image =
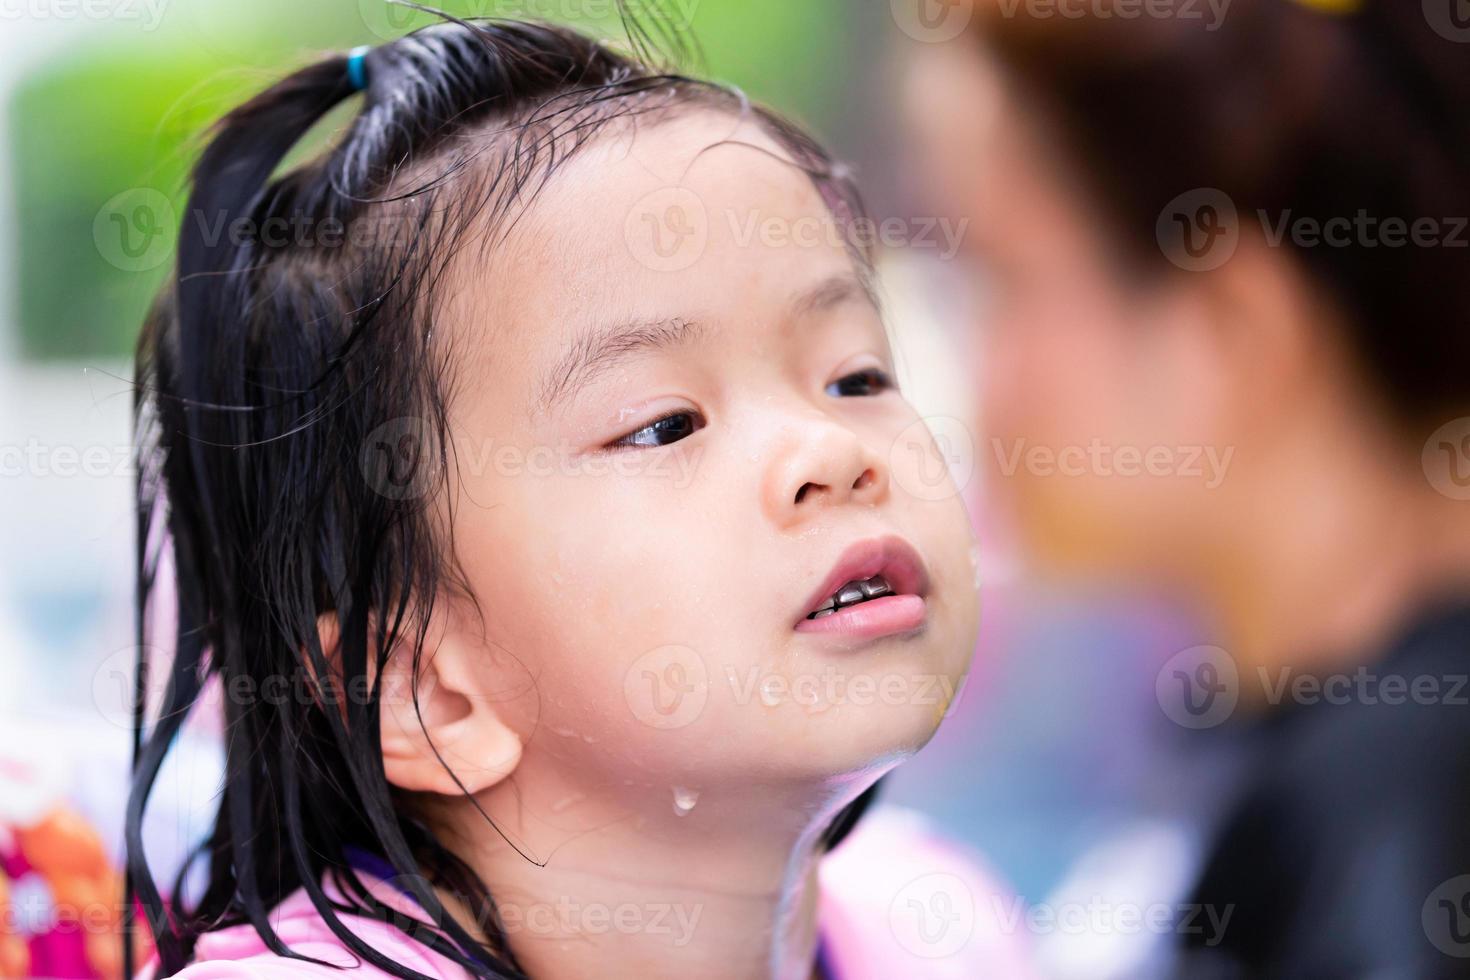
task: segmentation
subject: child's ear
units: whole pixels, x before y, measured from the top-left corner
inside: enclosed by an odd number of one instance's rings
[[[401,789],[450,795],[479,792],[507,778],[518,764],[522,753],[522,739],[499,713],[490,673],[475,668],[486,661],[485,652],[469,633],[431,627],[426,636],[418,669],[416,706],[412,673],[412,650],[406,639],[389,653],[379,690],[380,736],[385,775],[389,783]],[[337,664],[336,646],[339,628],[335,614],[325,614],[317,621],[322,648],[329,661]]]

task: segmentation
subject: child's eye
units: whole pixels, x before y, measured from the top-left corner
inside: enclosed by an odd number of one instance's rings
[[[844,376],[826,387],[826,393],[834,397],[861,397],[877,395],[892,388],[893,384],[888,374],[879,368],[871,368]]]
[[[667,445],[682,440],[705,426],[705,421],[699,413],[690,411],[679,411],[665,416],[613,442],[610,448],[637,447],[654,447]]]

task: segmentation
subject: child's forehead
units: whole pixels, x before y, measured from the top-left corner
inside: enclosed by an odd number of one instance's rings
[[[760,206],[773,193],[812,199],[788,202],[795,206],[817,201],[809,178],[786,150],[756,118],[712,109],[690,109],[680,112],[623,120],[580,148],[560,166],[525,208],[534,226],[537,213],[546,220],[570,224],[578,215],[630,210],[653,195],[669,195],[679,191],[695,196],[690,202],[709,208],[734,205]]]
[[[506,302],[547,308],[549,299],[574,295],[582,306],[626,295],[631,287],[668,295],[691,294],[696,301],[711,275],[738,280],[750,267],[769,263],[764,235],[750,232],[776,222],[788,228],[802,221],[831,221],[831,216],[811,178],[757,120],[717,110],[694,110],[623,121],[581,146],[505,215],[501,229],[481,228],[483,246],[457,250],[455,278],[462,290],[494,294],[504,314]],[[690,254],[688,265],[656,251],[689,246],[677,238],[686,227],[699,231],[698,254]],[[846,266],[843,254],[818,256],[819,249],[786,249],[783,266],[821,258],[839,268]]]

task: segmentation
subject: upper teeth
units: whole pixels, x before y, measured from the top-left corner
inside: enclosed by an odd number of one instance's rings
[[[893,590],[887,581],[879,574],[866,579],[851,581],[845,584],[829,597],[813,612],[806,617],[814,619],[833,614],[837,609],[877,597],[892,594]]]

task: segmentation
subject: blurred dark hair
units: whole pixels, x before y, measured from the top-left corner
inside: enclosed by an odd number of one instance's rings
[[[389,652],[401,645],[416,677],[435,596],[462,586],[448,532],[425,505],[450,471],[446,414],[454,355],[434,336],[440,278],[457,250],[476,244],[488,256],[494,236],[574,152],[615,121],[702,107],[753,117],[815,182],[834,211],[862,214],[855,190],[815,141],[737,92],[652,67],[659,39],[647,25],[627,23],[634,54],[624,54],[571,29],[525,22],[447,20],[369,51],[360,108],[343,136],[318,158],[276,177],[284,156],[334,107],[357,94],[345,56],[331,56],[291,75],[222,118],[197,164],[178,242],[175,282],[163,291],[140,339],[137,364],[138,662],[134,779],[126,817],[127,881],[147,917],[166,976],[184,967],[205,931],[248,922],[277,955],[300,958],[274,933],[267,912],[300,886],[342,943],[367,962],[400,977],[422,976],[368,945],[342,923],[341,912],[402,920],[370,894],[348,860],[354,849],[385,858],[434,923],[413,935],[479,977],[522,977],[483,882],[415,816],[413,806],[385,780],[379,738],[379,678]],[[200,853],[208,858],[207,882],[198,903],[185,907],[181,872],[167,901],[153,878],[141,842],[150,788],[204,684],[304,677],[313,695],[305,698],[224,698],[225,775],[216,822]],[[405,418],[422,424],[406,464],[423,493],[385,494],[365,479],[361,461],[385,427]],[[148,653],[155,578],[170,565],[177,584],[177,626],[168,657]],[[482,944],[444,909],[431,885],[464,898],[487,937]],[[318,616],[329,611],[341,621],[340,643],[329,663],[318,636]],[[871,790],[839,816],[827,836],[834,843],[871,799]],[[144,703],[151,670],[169,678],[155,717]],[[306,227],[323,233],[313,242],[279,240],[282,229]],[[331,902],[321,885],[329,871],[350,905]],[[371,220],[371,236],[344,233]],[[326,688],[368,695],[331,697]]]
[[[1470,49],[1435,32],[1422,4],[1408,0],[1233,0],[1217,24],[1203,0],[1157,0],[1145,9],[1167,9],[1170,16],[1148,16],[1126,0],[1071,4],[1068,17],[1022,0],[976,0],[983,39],[1064,152],[1112,231],[1142,269],[1167,271],[1156,235],[1158,217],[1172,198],[1197,188],[1215,188],[1230,196],[1246,228],[1259,212],[1325,221],[1335,218],[1433,219],[1461,245],[1369,244],[1294,249],[1303,269],[1333,303],[1350,333],[1346,339],[1393,420],[1406,429],[1466,413],[1470,394],[1470,231],[1462,224],[1470,215]]]

